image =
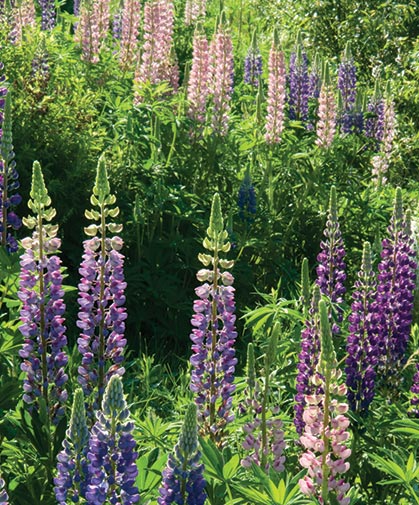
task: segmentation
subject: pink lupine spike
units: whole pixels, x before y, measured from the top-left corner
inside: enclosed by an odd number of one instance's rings
[[[204,33],[199,30],[196,30],[193,41],[193,57],[188,86],[188,116],[195,121],[201,124],[205,122],[206,110],[206,104],[209,92],[209,48],[207,39]]]
[[[141,16],[141,5],[140,0],[125,0],[124,2],[122,16],[122,30],[120,48],[120,63],[123,68],[129,67],[135,60],[138,41],[137,39],[139,31],[139,27]]]

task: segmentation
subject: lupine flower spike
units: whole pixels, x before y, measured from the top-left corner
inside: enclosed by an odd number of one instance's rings
[[[54,0],[38,0],[41,7],[41,30],[50,30],[54,28],[56,23],[56,17],[55,4]]]
[[[358,279],[355,284],[355,290],[352,295],[353,301],[351,307],[351,313],[349,317],[349,329],[350,333],[348,337],[346,367],[346,384],[348,388],[347,396],[350,408],[361,415],[366,415],[370,404],[374,397],[377,357],[375,329],[373,324],[374,316],[376,289],[376,280],[372,265],[371,250],[371,245],[367,241],[364,245],[361,269],[358,274]]]
[[[335,321],[332,327],[333,334],[337,334],[339,331],[338,323],[342,320],[342,311],[339,306],[343,301],[343,296],[346,290],[344,284],[346,277],[345,271],[346,267],[344,260],[345,254],[343,241],[337,214],[337,207],[336,188],[332,186],[330,194],[330,200],[328,216],[324,233],[325,240],[321,241],[320,245],[321,251],[317,257],[319,264],[316,270],[317,274],[317,279],[316,281],[320,288],[321,294],[326,295],[331,301]]]
[[[124,68],[130,67],[133,63],[136,57],[136,52],[138,43],[137,39],[139,31],[139,27],[141,15],[141,4],[139,0],[125,0],[123,5],[122,16],[121,38],[120,41],[120,65]]]
[[[267,113],[266,122],[266,128],[265,139],[268,144],[275,144],[281,142],[281,136],[284,126],[284,113],[285,99],[286,73],[284,55],[279,46],[279,39],[277,31],[275,29],[269,56],[268,69],[269,67],[268,82]]]
[[[289,95],[288,99],[289,105],[289,113],[290,119],[304,121],[306,121],[308,117],[308,102],[310,91],[310,84],[308,70],[308,62],[306,53],[303,50],[301,34],[299,34],[297,38],[295,52],[292,53],[290,58],[289,73]]]
[[[136,443],[132,435],[134,425],[129,419],[129,411],[124,397],[122,381],[118,375],[114,375],[108,382],[103,399],[101,410],[97,414],[97,420],[91,431],[89,443],[88,460],[89,460],[88,471],[89,475],[86,496],[87,503],[94,505],[111,504],[130,505],[139,502],[140,498],[138,488],[134,485],[138,472],[136,461],[138,455],[135,451]]]
[[[91,0],[84,0],[80,8],[80,20],[77,26],[76,39],[82,44],[82,54],[81,56],[83,60],[89,63],[97,63],[99,60],[100,36],[99,31],[99,27],[95,13],[93,11]]]
[[[54,208],[50,207],[51,201],[46,188],[39,163],[34,161],[30,199],[27,205],[34,215],[23,219],[24,226],[33,230],[32,236],[21,240],[25,251],[21,257],[20,287],[18,295],[22,303],[20,318],[22,323],[19,328],[25,340],[19,354],[23,361],[21,368],[25,374],[23,399],[28,405],[30,411],[39,409],[40,398],[43,398],[52,421],[57,422],[64,413],[64,404],[67,399],[67,393],[64,386],[68,379],[64,369],[68,359],[63,349],[67,342],[65,334],[64,318],[65,306],[63,299],[61,261],[57,254],[61,241],[57,238],[58,226],[50,224],[56,213]]]
[[[0,152],[1,156],[0,165],[0,223],[1,245],[9,252],[16,252],[18,248],[17,241],[9,230],[17,230],[22,226],[22,221],[13,210],[21,201],[21,196],[17,193],[13,193],[19,188],[18,173],[16,169],[15,154],[13,150],[12,137],[12,120],[11,97],[5,88],[0,88],[0,109],[4,107],[2,130],[0,145]],[[5,99],[2,97],[7,93]]]
[[[379,82],[377,79],[375,86],[374,93],[367,106],[367,112],[369,117],[366,118],[365,125],[365,136],[375,139],[376,143],[375,147],[378,148],[383,138],[384,130],[384,102],[380,88]]]
[[[206,483],[203,477],[203,473],[204,467],[200,460],[202,455],[198,449],[197,430],[197,410],[195,404],[190,404],[186,412],[185,418],[181,433],[178,442],[175,446],[173,453],[169,455],[168,462],[166,468],[163,472],[162,486],[159,491],[160,496],[157,500],[159,505],[168,505],[172,504],[185,505],[204,505],[206,498],[206,494],[204,490]]]
[[[212,76],[212,90],[211,88],[213,102],[212,119],[212,127],[215,132],[222,136],[227,135],[233,88],[234,65],[233,60],[233,48],[231,36],[226,25],[226,21],[224,13],[222,13],[211,47],[212,54],[210,55],[212,64],[213,75]]]
[[[336,102],[333,88],[331,84],[328,64],[325,62],[323,74],[323,80],[320,92],[318,112],[318,120],[316,130],[317,137],[316,142],[317,145],[322,148],[328,148],[331,146],[336,130],[336,117],[337,113],[336,106]]]
[[[79,502],[81,498],[85,498],[88,474],[88,462],[87,457],[89,438],[89,433],[86,422],[84,399],[84,394],[80,388],[75,391],[69,427],[66,433],[66,437],[63,441],[63,450],[58,454],[57,475],[54,479],[55,488],[54,489],[56,498],[59,505],[65,505],[70,502],[75,503]]]
[[[198,407],[198,414],[202,432],[221,444],[226,425],[233,420],[234,416],[231,410],[232,402],[232,395],[235,390],[234,373],[237,361],[234,347],[237,334],[235,327],[235,308],[233,283],[234,279],[230,272],[223,269],[230,269],[234,262],[219,258],[220,254],[229,252],[230,244],[227,240],[228,234],[224,229],[219,195],[215,194],[212,205],[210,223],[203,245],[211,254],[200,254],[199,259],[206,267],[211,265],[212,269],[203,269],[198,272],[197,279],[204,283],[195,290],[199,299],[194,302],[194,315],[191,322],[193,327],[191,335],[193,355],[190,360],[193,367],[190,387],[196,396],[195,401]]]
[[[321,60],[317,52],[316,54],[311,68],[309,76],[309,97],[311,98],[318,99],[320,94],[320,90],[322,81],[322,65]]]
[[[205,18],[206,12],[206,6],[207,0],[186,0],[184,16],[185,23],[187,26],[195,23],[201,18]]]
[[[4,479],[0,477],[0,505],[9,505],[9,498],[7,492],[5,488],[5,483]]]
[[[345,395],[346,387],[337,383],[341,376],[341,372],[337,368],[337,362],[332,339],[326,302],[321,299],[319,306],[321,333],[321,352],[320,357],[313,380],[314,387],[318,388],[317,393],[306,396],[306,406],[304,411],[305,431],[299,440],[306,450],[299,460],[301,466],[307,469],[307,475],[299,481],[301,491],[306,495],[317,498],[320,504],[338,503],[340,505],[349,505],[351,499],[345,495],[350,487],[340,475],[348,471],[349,467],[347,460],[352,452],[345,444],[349,437],[347,429],[349,425],[349,420],[345,415],[348,409],[348,405],[339,401],[338,397]]]
[[[350,133],[353,129],[353,111],[356,99],[356,81],[357,83],[356,71],[349,43],[347,43],[338,71],[338,87],[340,95],[340,100],[341,106],[339,111],[341,130],[344,133]]]
[[[82,356],[82,363],[78,370],[78,379],[87,398],[89,406],[88,413],[91,417],[91,409],[98,409],[102,401],[104,389],[111,376],[123,374],[125,370],[121,365],[124,359],[123,353],[126,342],[124,335],[126,315],[124,291],[126,287],[123,271],[124,256],[120,253],[123,243],[119,236],[111,236],[122,231],[122,225],[106,222],[106,217],[116,218],[120,210],[113,206],[117,198],[111,193],[104,159],[101,157],[98,164],[96,179],[90,203],[96,208],[86,212],[86,218],[99,222],[85,228],[85,232],[90,238],[84,241],[84,256],[79,270],[81,277],[78,302],[80,307],[77,324],[81,331],[77,346]]]
[[[393,213],[388,231],[388,237],[382,241],[381,261],[378,267],[379,272],[378,277],[377,296],[374,311],[377,315],[376,325],[377,339],[377,354],[380,360],[379,366],[381,383],[392,394],[397,392],[403,366],[405,361],[413,314],[414,293],[416,281],[416,254],[411,233],[409,219],[404,218],[401,188],[397,188]]]
[[[247,422],[243,427],[246,437],[243,443],[243,448],[250,453],[241,462],[242,466],[249,467],[254,463],[267,472],[271,469],[277,472],[283,471],[285,459],[283,452],[285,447],[284,434],[282,427],[282,422],[277,416],[278,406],[269,407],[269,388],[270,370],[276,359],[277,345],[280,328],[277,322],[272,330],[272,332],[265,357],[264,381],[263,388],[255,376],[254,365],[254,354],[253,347],[249,348],[252,354],[248,354],[248,368],[249,376],[246,403],[253,417],[251,421]]]
[[[251,44],[247,53],[244,64],[244,82],[253,86],[258,87],[260,77],[262,73],[262,57],[259,49],[257,43],[257,34],[256,29],[253,33]]]

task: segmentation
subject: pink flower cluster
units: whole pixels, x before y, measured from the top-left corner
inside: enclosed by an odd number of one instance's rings
[[[209,65],[208,42],[204,33],[198,30],[195,33],[193,41],[193,57],[188,86],[188,101],[189,105],[188,112],[189,117],[198,123],[204,124],[206,115],[206,104],[209,92]]]
[[[119,59],[120,63],[123,68],[129,67],[134,61],[136,56],[137,43],[137,39],[139,31],[139,27],[141,16],[141,5],[140,0],[125,0],[124,2],[122,14],[122,28]]]
[[[340,475],[348,471],[350,463],[346,461],[352,452],[345,444],[349,437],[347,429],[349,425],[349,419],[344,415],[348,410],[348,405],[330,397],[337,396],[342,396],[346,394],[346,385],[331,384],[330,391],[326,391],[326,382],[321,374],[316,374],[313,378],[313,382],[318,389],[326,392],[305,396],[306,404],[303,416],[305,428],[304,434],[300,437],[300,441],[307,451],[298,459],[302,467],[307,468],[308,474],[298,482],[303,493],[317,498],[321,504],[325,504],[325,495],[333,493],[336,500],[340,505],[349,505],[351,499],[345,495],[350,486]],[[332,370],[332,378],[338,380],[341,375],[340,371]],[[327,480],[327,487],[323,482]]]
[[[206,14],[206,0],[186,0],[185,9],[185,24],[188,25],[194,24],[199,18],[204,18]]]
[[[10,40],[14,44],[21,42],[23,35],[24,27],[35,27],[36,23],[35,18],[35,8],[33,0],[22,0],[22,2],[16,4],[12,9],[12,29],[9,35]]]
[[[286,70],[283,52],[278,49],[277,45],[274,40],[270,52],[268,66],[269,67],[268,88],[266,130],[265,139],[268,144],[280,143],[281,135],[284,125],[284,109],[286,93],[285,89],[286,81]]]
[[[336,121],[337,111],[333,88],[329,85],[323,84],[320,91],[318,114],[319,119],[317,124],[316,133],[317,134],[316,145],[322,148],[328,148],[331,146],[336,130]]]
[[[80,21],[77,30],[76,39],[80,41],[82,46],[82,59],[87,62],[92,63],[97,63],[99,60],[99,50],[100,44],[99,27],[95,13],[84,4],[80,7]]]

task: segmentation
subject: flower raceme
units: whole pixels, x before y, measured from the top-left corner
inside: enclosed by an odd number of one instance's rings
[[[315,144],[322,148],[328,148],[331,146],[336,130],[336,121],[337,113],[336,102],[333,88],[330,81],[328,65],[326,64],[324,69],[323,82],[320,91],[318,111],[318,120],[316,128],[316,132],[317,138]]]
[[[207,38],[201,27],[198,25],[195,31],[193,41],[193,51],[192,64],[189,77],[187,98],[188,100],[188,116],[201,125],[205,124],[206,112],[206,105],[209,92],[209,80],[210,76],[209,67],[209,57],[208,53],[209,49]]]

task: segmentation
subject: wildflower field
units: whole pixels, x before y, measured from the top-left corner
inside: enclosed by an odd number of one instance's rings
[[[10,0],[0,2],[0,455],[0,504],[23,505],[300,505],[419,505],[419,18],[419,3],[414,0]]]

